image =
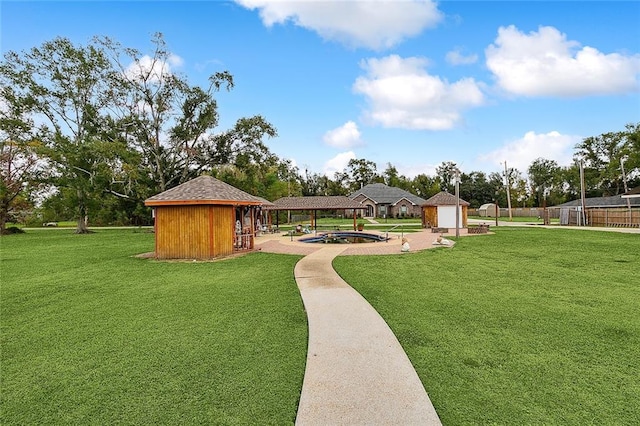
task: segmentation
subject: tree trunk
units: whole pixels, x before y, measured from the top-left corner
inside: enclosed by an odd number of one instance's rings
[[[7,210],[3,208],[0,208],[0,235],[4,235],[6,232],[7,212]]]
[[[78,192],[79,200],[77,226],[75,232],[77,234],[87,234],[93,232],[88,229],[88,221],[87,208],[83,200],[85,195],[79,190]]]
[[[77,221],[77,226],[75,232],[77,234],[86,234],[91,233],[93,232],[88,229],[87,222],[87,216],[83,216],[85,217],[79,217]]]

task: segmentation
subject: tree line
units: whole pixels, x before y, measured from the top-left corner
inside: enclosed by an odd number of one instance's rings
[[[89,220],[92,224],[141,225],[151,223],[151,211],[143,205],[144,199],[203,174],[208,174],[252,194],[271,200],[286,196],[323,195],[346,195],[369,183],[382,182],[427,198],[442,190],[453,192],[457,167],[454,162],[444,162],[436,170],[436,176],[421,174],[411,178],[403,177],[391,163],[381,173],[374,162],[364,159],[352,159],[346,168],[330,177],[300,169],[271,152],[265,140],[278,136],[276,128],[261,115],[239,118],[231,129],[220,129],[216,92],[234,89],[233,75],[227,71],[212,73],[205,88],[191,84],[186,77],[171,70],[172,56],[161,33],[152,37],[152,51],[147,54],[106,37],[96,37],[86,45],[76,45],[66,38],[57,38],[24,52],[7,51],[0,65],[0,232],[4,233],[7,222],[37,223],[65,219],[77,220],[77,233],[88,232]],[[583,161],[587,196],[616,195],[624,191],[623,169],[628,187],[640,185],[640,122],[618,131],[584,139],[576,148],[574,165],[561,168],[555,161],[538,158],[525,172],[510,168],[504,173],[459,173],[460,196],[474,207],[497,200],[500,205],[506,205],[507,184],[513,206],[553,205],[578,198],[580,193],[578,161]]]

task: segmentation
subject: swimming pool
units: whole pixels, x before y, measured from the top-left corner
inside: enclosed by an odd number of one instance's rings
[[[377,242],[386,241],[390,239],[382,235],[351,231],[336,231],[316,235],[299,239],[299,241],[307,243],[322,243],[339,244],[360,243]]]

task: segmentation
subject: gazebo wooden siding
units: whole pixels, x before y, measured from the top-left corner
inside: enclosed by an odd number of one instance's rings
[[[234,250],[234,233],[235,211],[234,206],[190,205],[188,206],[168,206],[156,207],[156,257],[162,259],[204,259],[230,255]]]
[[[256,209],[266,202],[210,176],[201,176],[149,198],[145,201],[145,205],[154,208],[155,226],[155,257],[159,259],[208,259],[230,255],[239,250],[251,250],[254,248]]]

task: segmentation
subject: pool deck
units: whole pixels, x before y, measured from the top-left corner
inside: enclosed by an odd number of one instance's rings
[[[376,255],[401,254],[402,237],[408,240],[410,247],[409,253],[443,246],[433,245],[440,233],[432,233],[429,229],[416,232],[406,233],[393,232],[388,234],[390,239],[385,242],[378,242],[350,244],[339,244],[345,249],[339,255]],[[264,234],[256,238],[256,246],[257,250],[274,253],[308,255],[328,246],[336,246],[336,244],[310,243],[302,242],[298,240],[315,234],[306,234],[302,236],[292,238],[283,233],[277,234]],[[467,236],[467,228],[460,228],[460,236]],[[449,238],[455,235],[455,229],[453,233],[443,233],[442,237]],[[386,235],[386,233],[373,231],[366,231],[366,233]]]

